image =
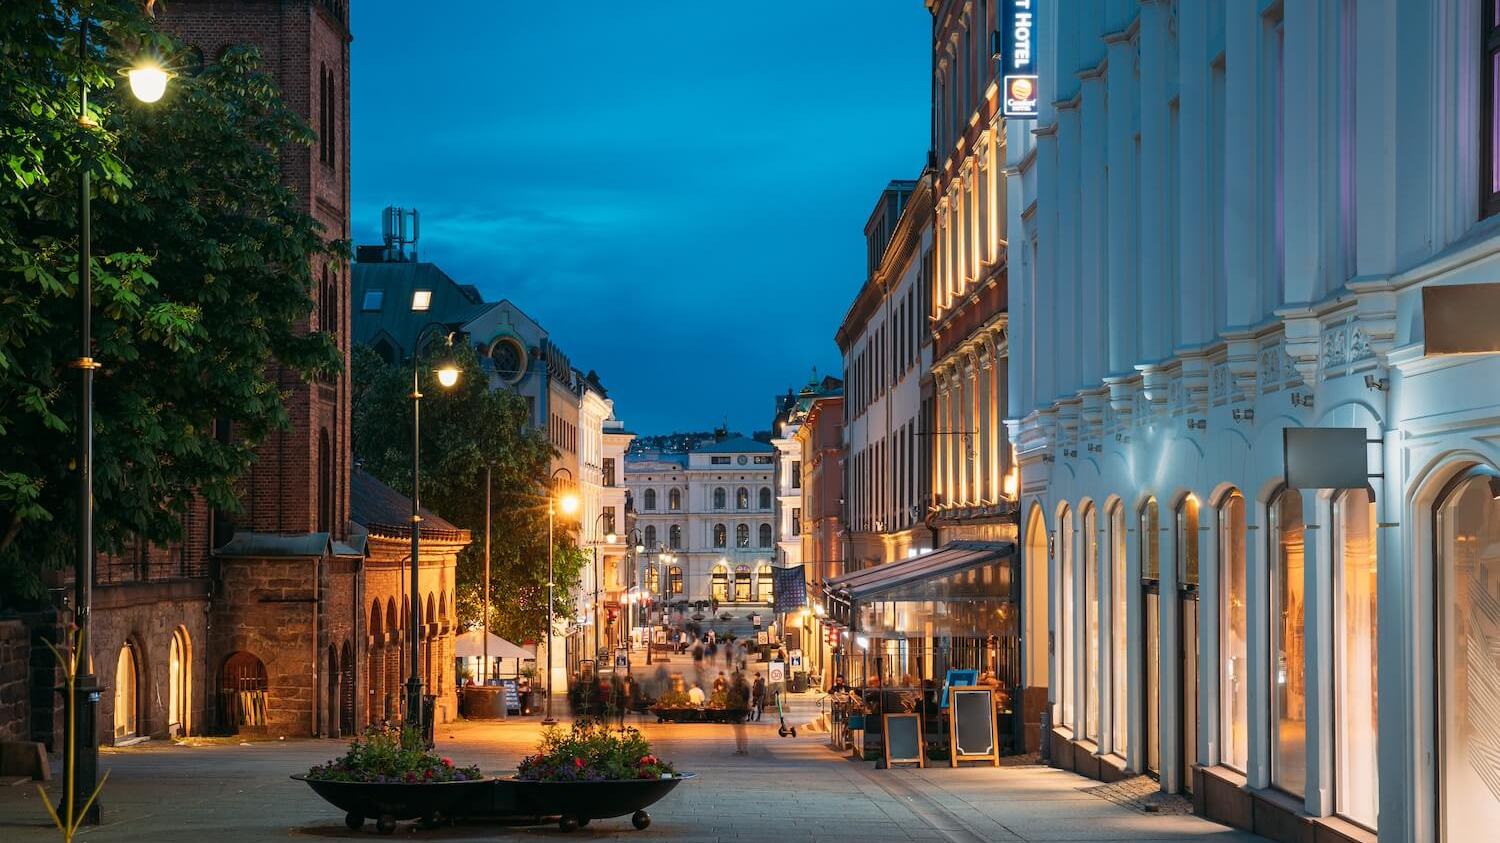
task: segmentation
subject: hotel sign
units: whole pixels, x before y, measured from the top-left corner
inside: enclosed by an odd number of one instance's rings
[[[1041,0],[1004,0],[1001,23],[999,50],[1001,65],[1002,88],[1001,93],[1003,115],[1008,118],[1035,119],[1038,110],[1037,41],[1036,35]]]

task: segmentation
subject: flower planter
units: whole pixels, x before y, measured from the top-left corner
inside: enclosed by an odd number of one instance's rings
[[[298,774],[290,778],[306,782],[316,794],[346,813],[346,825],[352,830],[358,830],[367,819],[375,819],[377,830],[384,835],[392,833],[398,820],[420,819],[429,827],[436,825],[440,816],[450,817],[463,812],[454,810],[467,801],[485,798],[497,780],[492,778],[469,781],[438,782],[414,784],[386,782],[349,782],[308,779],[306,775]]]
[[[751,713],[750,708],[722,708],[674,707],[667,708],[651,707],[648,712],[658,717],[658,723],[734,723],[743,722]]]
[[[650,825],[650,816],[644,809],[663,798],[683,781],[694,777],[693,773],[680,773],[667,778],[587,781],[540,781],[509,778],[503,780],[513,791],[518,807],[538,817],[557,815],[560,831],[570,832],[588,824],[591,820],[631,815],[634,828],[645,829]]]

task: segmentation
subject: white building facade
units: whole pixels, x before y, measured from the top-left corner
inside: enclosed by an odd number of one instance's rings
[[[1500,17],[1492,0],[1307,2],[1110,0],[1083,8],[1043,5],[1040,118],[1008,124],[1010,429],[1020,456],[1025,578],[1022,638],[1054,641],[1049,651],[1023,647],[1029,675],[1047,675],[1053,763],[1103,778],[1149,771],[1170,791],[1190,791],[1200,813],[1280,839],[1452,842],[1492,838],[1500,824],[1500,360],[1494,354],[1457,357],[1433,353],[1423,291],[1460,284],[1493,284],[1500,273],[1500,189],[1494,77]],[[1296,427],[1359,428],[1370,440],[1366,489],[1294,489],[1284,484],[1283,430]]]
[[[677,623],[716,605],[722,611],[764,609],[772,597],[772,569],[778,551],[775,518],[775,448],[766,443],[735,436],[681,453],[635,452],[625,458],[624,481],[632,499],[646,559],[646,585],[659,605],[667,607],[666,623]]]

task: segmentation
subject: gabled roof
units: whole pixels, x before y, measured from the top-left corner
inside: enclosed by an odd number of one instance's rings
[[[693,453],[702,453],[717,454],[730,453],[734,454],[743,453],[771,453],[775,451],[774,445],[740,436],[738,436],[708,445],[694,448]]]
[[[402,356],[409,354],[417,331],[432,321],[453,325],[463,324],[490,306],[484,303],[476,288],[470,285],[460,285],[434,264],[417,262],[354,263],[352,275],[351,320],[353,342],[372,346],[382,333],[398,344]],[[433,294],[427,312],[411,311],[412,295],[415,290],[428,290]],[[379,307],[366,310],[367,294],[380,292]]]
[[[377,526],[404,528],[409,527],[411,515],[411,500],[380,481],[362,469],[355,469],[350,476],[350,519],[368,529]],[[419,511],[423,520],[423,533],[436,530],[447,531],[460,531],[458,527],[422,507]]]

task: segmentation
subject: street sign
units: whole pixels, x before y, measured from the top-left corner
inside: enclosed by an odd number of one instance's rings
[[[624,648],[620,648],[616,650],[614,658],[614,667],[617,669],[624,669],[628,670],[629,664],[628,650]]]
[[[769,645],[769,635],[767,631],[760,631],[756,633],[756,641],[757,645]]]
[[[785,680],[785,666],[784,662],[778,661],[772,661],[769,665],[768,674],[770,683],[783,683]]]
[[[802,649],[793,649],[789,651],[790,667],[794,670],[802,667],[803,661]]]
[[[1004,117],[1032,119],[1037,117],[1039,99],[1036,49],[1038,44],[1037,33],[1040,0],[1005,0],[1000,21],[1001,30],[998,47],[1002,71],[1001,103]]]
[[[756,629],[759,629],[761,625],[761,616],[758,614],[753,614],[751,617],[753,627]]]

